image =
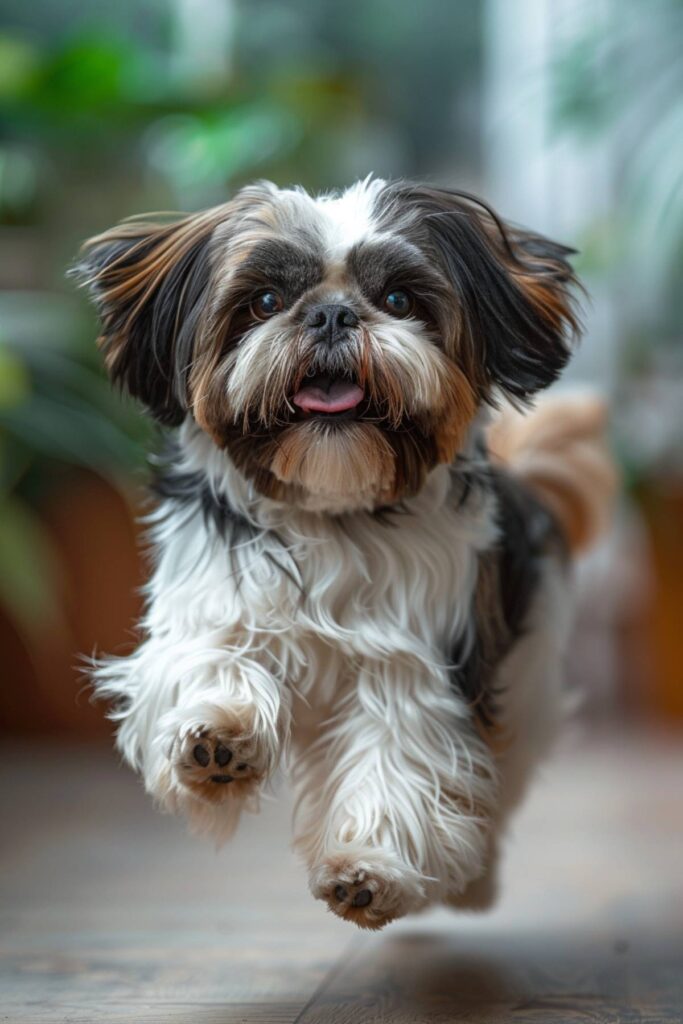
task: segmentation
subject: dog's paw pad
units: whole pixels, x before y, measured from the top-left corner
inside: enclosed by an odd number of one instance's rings
[[[206,747],[201,744],[196,744],[193,749],[193,756],[195,761],[202,767],[208,767],[212,758]]]
[[[370,889],[354,887],[349,888],[343,885],[336,885],[334,893],[335,898],[339,904],[346,904],[356,908],[363,908],[370,905],[374,895]]]
[[[228,790],[241,790],[262,778],[263,771],[258,764],[258,754],[253,737],[228,735],[225,730],[219,731],[206,728],[195,732],[180,741],[175,766],[180,782],[204,800],[220,801]]]
[[[232,752],[230,748],[219,742],[215,745],[214,754],[214,760],[217,765],[221,767],[227,766],[233,758]]]
[[[341,857],[330,859],[312,872],[311,887],[314,896],[325,901],[332,912],[341,917],[367,929],[378,929],[408,911],[408,894],[396,874],[396,870],[385,871],[381,862],[373,863],[369,860],[357,861]]]

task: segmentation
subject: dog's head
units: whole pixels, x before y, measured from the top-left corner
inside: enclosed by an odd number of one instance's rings
[[[111,376],[139,398],[159,421],[175,426],[190,416],[266,495],[329,510],[383,506],[418,490],[431,467],[454,459],[480,406],[502,393],[522,402],[553,381],[569,357],[569,341],[577,326],[570,292],[575,282],[565,247],[504,225],[485,205],[462,193],[419,185],[367,180],[339,195],[313,198],[301,190],[281,190],[267,183],[245,188],[225,205],[163,225],[135,219],[87,242],[79,271],[95,296],[104,323],[100,341]]]

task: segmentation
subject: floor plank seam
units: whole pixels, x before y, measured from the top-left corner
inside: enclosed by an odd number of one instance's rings
[[[330,969],[315,990],[305,1005],[291,1024],[300,1024],[305,1020],[305,1016],[327,990],[331,988],[342,972],[348,968],[353,961],[357,959],[362,949],[366,946],[368,941],[366,936],[360,936],[352,939],[339,957],[337,961]]]

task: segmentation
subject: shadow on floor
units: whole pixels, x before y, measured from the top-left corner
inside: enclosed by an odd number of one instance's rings
[[[681,1024],[683,1005],[683,934],[631,941],[623,935],[602,936],[532,933],[501,935],[471,932],[463,937],[456,934],[406,933],[385,938],[372,952],[361,947],[300,1017],[301,1024],[366,1024],[386,1021],[395,1024],[444,1024],[448,1021],[466,1021],[470,1024],[508,1024],[544,1024],[595,1021],[601,1024],[647,1020],[653,1024]]]

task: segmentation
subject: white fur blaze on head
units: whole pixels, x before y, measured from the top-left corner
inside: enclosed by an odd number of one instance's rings
[[[378,196],[387,184],[381,179],[368,176],[347,189],[340,195],[323,195],[315,200],[316,206],[322,215],[320,219],[324,244],[329,258],[341,259],[357,243],[370,239],[378,232],[374,212]]]

